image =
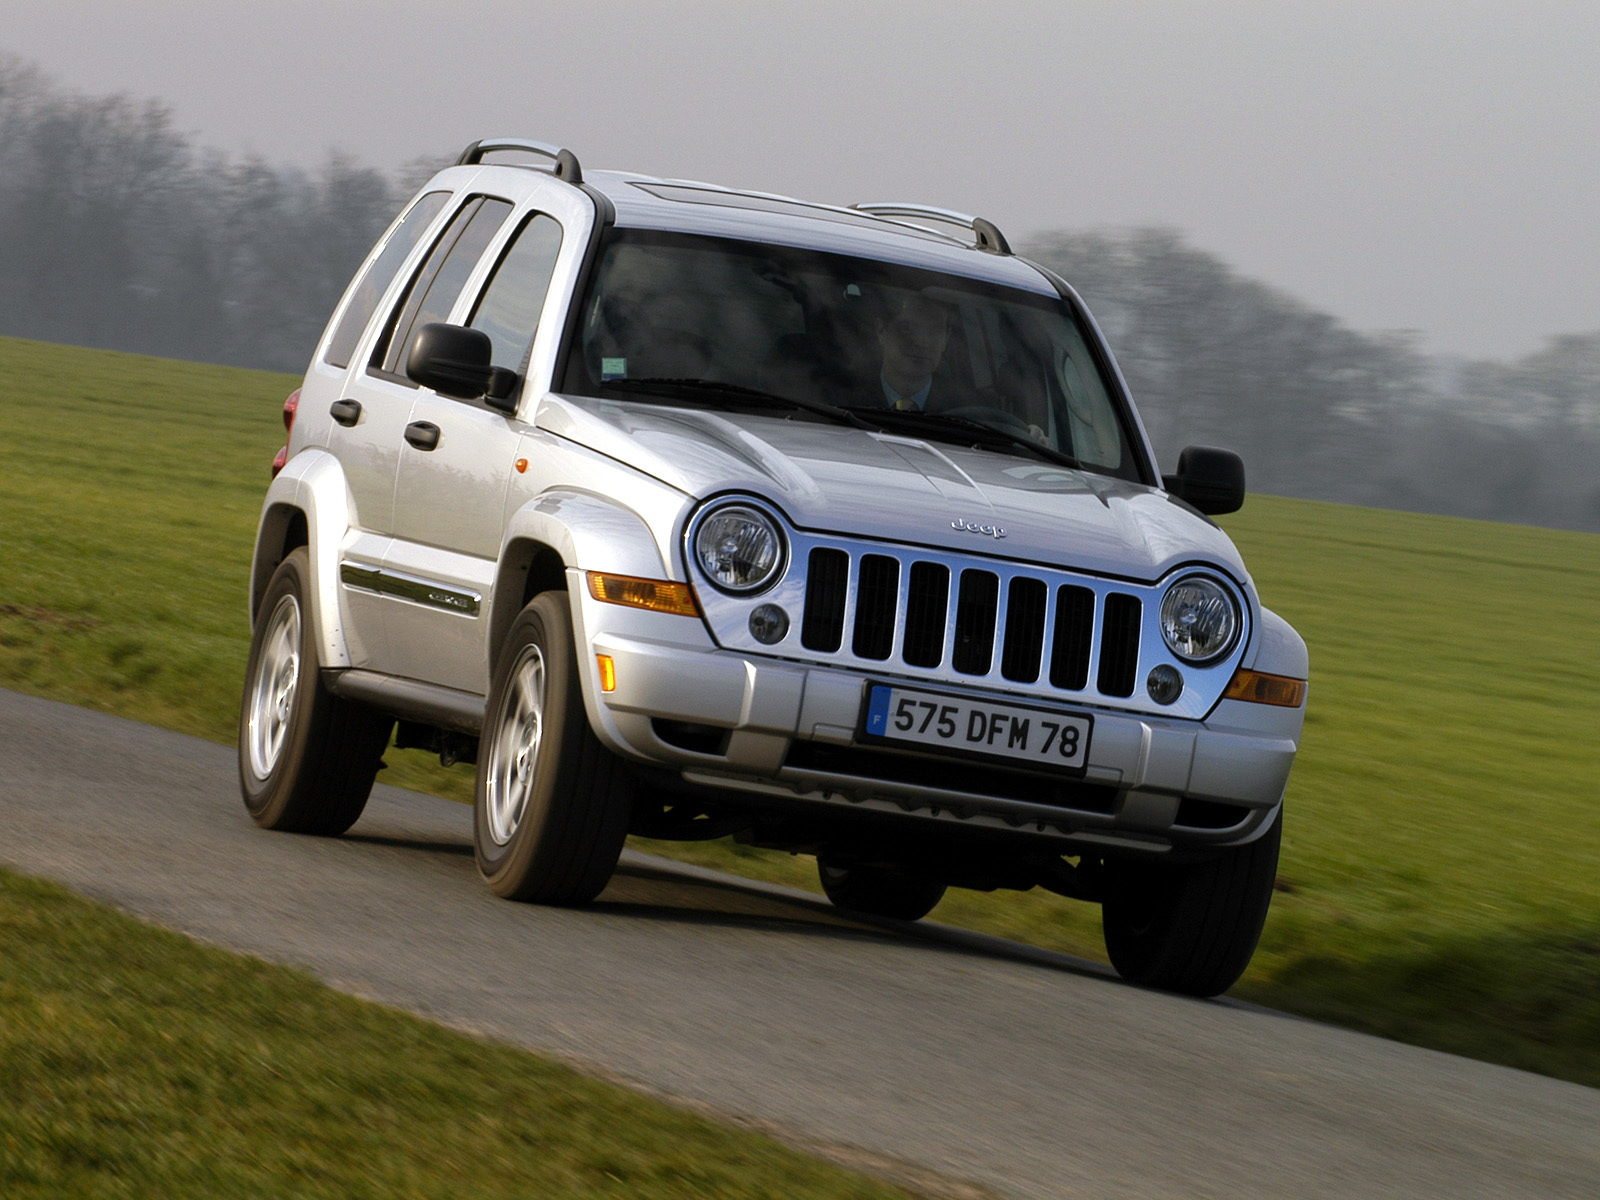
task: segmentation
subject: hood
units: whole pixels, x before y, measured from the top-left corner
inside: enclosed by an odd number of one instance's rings
[[[800,529],[932,546],[960,553],[990,554],[1151,583],[1181,564],[1207,560],[1247,583],[1243,563],[1227,535],[1209,521],[1157,489],[1025,457],[799,419],[551,395],[542,401],[534,417],[536,426],[618,460],[695,497],[742,491],[767,498]]]

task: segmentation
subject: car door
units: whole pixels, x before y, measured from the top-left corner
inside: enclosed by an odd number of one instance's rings
[[[488,603],[497,570],[508,491],[527,424],[481,401],[453,399],[423,388],[414,397],[410,427],[429,430],[427,444],[411,444],[402,450],[395,510],[396,532],[387,566],[398,576],[427,581],[424,592],[392,611],[396,673],[481,695],[487,693],[489,664],[486,634]],[[458,308],[457,320],[490,336],[493,363],[526,379],[564,240],[562,222],[542,210],[524,211],[503,243],[492,251],[480,288]],[[560,324],[554,312],[547,320]]]
[[[403,430],[412,396],[369,384],[366,365],[375,336],[372,326],[386,327],[387,319],[377,319],[386,296],[400,284],[402,271],[421,251],[453,196],[446,190],[426,192],[406,211],[359,272],[302,389],[302,412],[313,404],[325,407],[330,418],[325,447],[339,460],[351,505],[349,524],[340,548],[341,573],[357,577],[378,567],[387,553],[393,518],[393,496]],[[339,600],[347,644],[353,665],[369,668],[385,640],[382,607],[370,591],[339,586]]]
[[[363,342],[360,365],[352,369],[336,404],[330,445],[340,457],[356,510],[340,556],[341,603],[360,635],[364,653],[359,665],[387,673],[395,673],[397,637],[403,636],[394,618],[399,597],[413,587],[407,580],[397,578],[387,569],[395,528],[394,495],[407,438],[417,436],[409,428],[417,386],[404,376],[402,356],[413,327],[444,318],[459,297],[473,266],[513,208],[507,200],[470,194],[456,208],[404,285],[391,300],[373,335]]]

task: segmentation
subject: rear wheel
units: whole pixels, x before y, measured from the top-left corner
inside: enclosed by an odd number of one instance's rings
[[[1270,829],[1258,839],[1200,863],[1129,862],[1109,864],[1102,913],[1105,942],[1112,965],[1128,982],[1196,996],[1215,996],[1227,990],[1240,977],[1255,951],[1270,902],[1280,849],[1282,820],[1281,811]]]
[[[479,751],[475,801],[474,836],[478,868],[494,892],[506,898],[556,904],[581,904],[592,900],[604,889],[615,869],[627,833],[634,785],[632,773],[594,737],[584,710],[566,594],[549,591],[535,598],[516,619],[501,652],[489,698],[487,721]]]
[[[946,885],[938,880],[901,867],[881,864],[862,864],[840,865],[819,857],[818,863],[820,882],[825,893],[834,905],[844,910],[915,922],[925,916],[939,903],[946,891]]]
[[[335,836],[344,832],[359,818],[370,794],[393,723],[391,719],[363,705],[334,696],[321,685],[308,608],[311,596],[308,552],[302,547],[291,552],[274,574],[260,604],[249,657],[239,725],[238,754],[243,803],[256,823],[268,829]]]

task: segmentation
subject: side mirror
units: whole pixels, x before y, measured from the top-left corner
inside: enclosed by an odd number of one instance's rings
[[[1245,494],[1245,475],[1243,461],[1236,453],[1219,448],[1191,446],[1181,452],[1176,474],[1163,476],[1163,483],[1167,491],[1206,515],[1219,515],[1238,511],[1243,505]]]
[[[481,399],[501,411],[510,412],[515,410],[513,395],[519,378],[517,373],[492,365],[492,343],[488,335],[479,330],[443,323],[428,323],[414,335],[406,360],[406,373],[409,378],[444,395],[467,400]]]

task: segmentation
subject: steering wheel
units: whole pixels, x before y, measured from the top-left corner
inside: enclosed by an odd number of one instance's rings
[[[965,405],[942,410],[943,415],[962,417],[993,428],[1025,437],[1033,438],[1033,427],[1026,421],[1014,414],[998,409],[981,405]]]

